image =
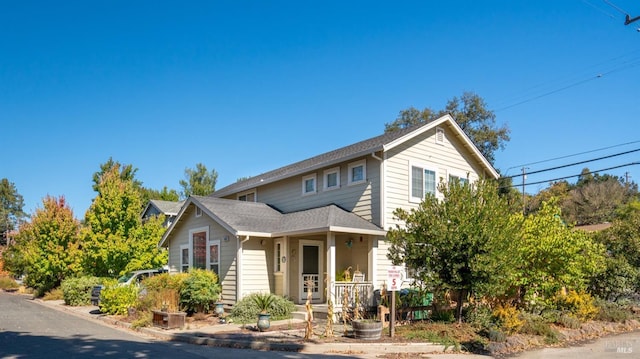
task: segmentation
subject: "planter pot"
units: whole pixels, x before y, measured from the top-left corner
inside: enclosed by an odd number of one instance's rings
[[[270,314],[264,313],[260,313],[258,317],[258,319],[257,326],[260,331],[264,331],[270,328]]]
[[[220,317],[224,314],[224,303],[216,303],[215,309],[214,311],[217,316]]]
[[[352,323],[355,339],[372,340],[380,339],[383,327],[383,323],[381,321],[373,320],[353,320]]]

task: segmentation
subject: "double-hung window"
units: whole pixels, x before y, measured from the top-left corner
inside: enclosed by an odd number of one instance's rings
[[[425,197],[429,193],[436,195],[437,184],[436,181],[436,174],[435,170],[419,165],[412,164],[411,167],[410,191],[411,195],[411,201],[416,202],[421,202]]]
[[[189,271],[190,263],[190,255],[189,246],[188,244],[186,245],[181,245],[180,248],[180,271],[184,273],[188,272]]]
[[[209,242],[208,259],[208,269],[214,272],[218,275],[219,274],[220,256],[220,240],[213,240]]]

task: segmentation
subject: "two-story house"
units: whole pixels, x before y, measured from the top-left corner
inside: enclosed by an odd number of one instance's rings
[[[193,196],[187,199],[159,244],[169,249],[169,267],[172,272],[186,271],[190,268],[207,268],[218,273],[223,290],[223,299],[228,305],[253,292],[270,292],[288,297],[298,303],[304,302],[310,290],[316,303],[325,303],[329,294],[337,301],[342,283],[336,281],[336,274],[349,267],[362,273],[359,278],[369,289],[380,288],[385,281],[388,266],[386,230],[397,223],[393,216],[395,208],[415,209],[428,192],[439,196],[438,183],[455,178],[473,181],[479,178],[498,178],[498,174],[451,117],[447,115],[430,123],[385,134],[338,149],[232,184],[217,191],[210,197]]]

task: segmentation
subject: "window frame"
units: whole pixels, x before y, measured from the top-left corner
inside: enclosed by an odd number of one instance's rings
[[[325,191],[329,191],[339,189],[341,184],[340,183],[340,167],[336,167],[325,170],[323,174],[323,190]],[[333,174],[337,175],[336,176],[336,184],[333,186],[329,186],[329,182],[328,179],[329,175]]]
[[[409,202],[414,203],[421,203],[424,199],[426,197],[426,193],[433,193],[437,198],[439,194],[438,187],[438,172],[437,168],[432,165],[416,162],[410,162],[408,170],[408,186]],[[421,169],[422,176],[422,196],[421,198],[414,196],[414,192],[413,169],[417,168]],[[424,177],[425,171],[433,172],[434,178],[434,185],[433,192],[426,190]]]
[[[206,256],[207,270],[211,271],[215,273],[219,276],[220,269],[221,263],[220,265],[221,251],[221,242],[218,238],[213,240],[208,240],[207,243],[207,251]],[[213,246],[217,246],[218,248],[216,261],[214,262],[211,257],[211,247]],[[217,266],[217,271],[215,271],[211,268],[212,264]]]
[[[274,243],[274,273],[283,273],[283,267],[282,258],[284,254],[284,244],[282,240],[275,240]]]
[[[202,227],[194,228],[189,230],[189,267],[190,269],[194,268],[194,255],[193,242],[194,234],[205,233],[205,270],[208,266],[208,259],[207,261],[209,247],[208,249],[209,235],[209,226]]]
[[[197,218],[202,216],[202,210],[199,206],[195,206],[195,217]]]
[[[366,182],[367,178],[366,163],[366,159],[364,159],[359,161],[353,162],[348,165],[348,184],[349,186],[364,183]],[[359,180],[354,180],[353,177],[353,169],[362,166],[362,176],[363,178]]]
[[[257,202],[257,190],[255,189],[252,190],[238,193],[237,198],[237,200],[241,201],[252,202]],[[253,201],[243,200],[240,198],[243,197],[247,198],[245,197],[252,194],[253,194]]]
[[[317,176],[314,172],[314,174],[307,175],[302,177],[302,194],[303,196],[312,195],[317,193]],[[307,187],[306,185],[308,180],[313,180],[313,188],[311,191],[307,191]]]
[[[445,143],[445,130],[441,127],[436,127],[435,139],[435,143],[440,145],[444,145]]]
[[[191,254],[190,245],[188,244],[181,244],[180,247],[179,257],[180,261],[180,272],[183,273],[187,273],[191,267]],[[187,261],[185,264],[184,261],[183,252],[186,248],[187,252]]]

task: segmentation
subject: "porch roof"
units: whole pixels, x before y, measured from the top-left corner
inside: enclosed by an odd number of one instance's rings
[[[212,197],[190,196],[178,214],[177,219],[169,228],[158,245],[163,246],[180,220],[186,208],[192,203],[202,209],[204,213],[214,220],[235,236],[275,237],[326,232],[333,232],[378,235],[382,236],[386,235],[386,231],[364,219],[333,204],[327,206],[289,213],[283,213],[266,204],[258,202],[249,202]]]

